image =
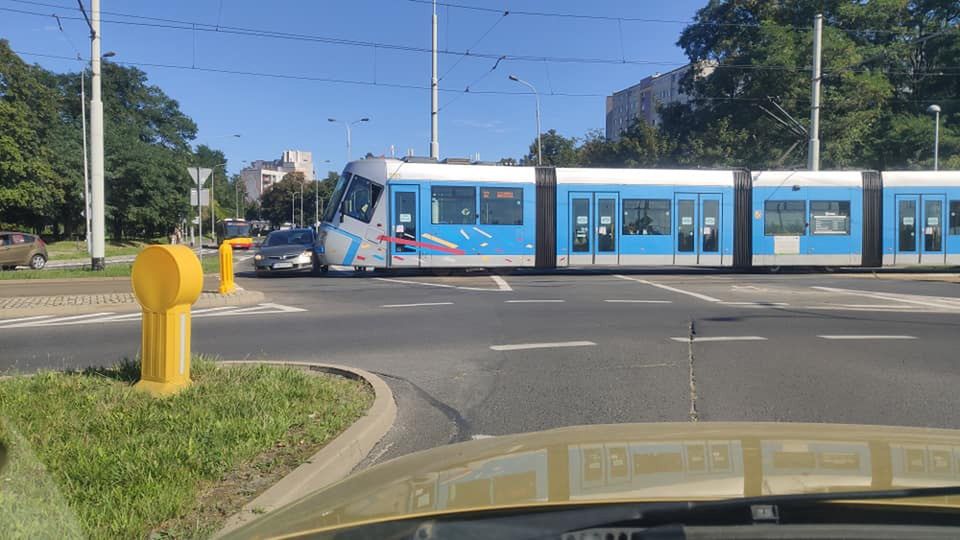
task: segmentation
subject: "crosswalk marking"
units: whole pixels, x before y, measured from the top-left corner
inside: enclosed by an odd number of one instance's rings
[[[0,320],[0,330],[19,328],[29,328],[129,322],[139,322],[142,316],[141,312],[117,314],[113,312],[100,312],[95,313],[62,317],[46,315]],[[304,312],[308,310],[302,308],[271,303],[263,303],[249,307],[222,306],[192,310],[191,314],[192,318],[239,316]]]

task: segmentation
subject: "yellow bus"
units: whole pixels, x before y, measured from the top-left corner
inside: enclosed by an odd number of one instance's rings
[[[218,244],[223,243],[227,243],[234,249],[250,249],[254,244],[251,234],[251,226],[245,219],[240,219],[226,218],[218,222],[216,226],[216,232]]]

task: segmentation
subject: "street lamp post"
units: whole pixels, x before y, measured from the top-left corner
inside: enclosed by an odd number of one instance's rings
[[[240,183],[238,180],[235,184],[235,219],[239,219],[239,191]]]
[[[302,198],[303,200],[302,191],[302,183],[301,186],[301,193],[294,192],[292,193],[291,202],[291,225],[296,228],[296,208],[295,204],[298,194],[301,202],[301,220],[302,218]]]
[[[928,107],[927,112],[935,114],[935,125],[934,156],[934,171],[938,170],[939,144],[939,119],[941,108],[939,105],[933,104]]]
[[[314,188],[315,194],[314,193],[315,202],[315,225],[319,225],[320,222],[319,217],[320,208],[319,203],[319,180],[316,173],[316,169],[313,170],[314,178]],[[330,163],[329,159],[323,161],[323,163]]]
[[[211,169],[210,182],[210,202],[209,200],[211,219],[211,231],[215,233],[215,192],[214,187],[215,169],[218,167],[224,166],[228,163],[225,162],[215,166]],[[230,134],[217,137],[213,139],[227,137],[240,138],[241,134]],[[225,173],[225,179],[226,177],[226,171]],[[201,242],[201,248],[202,246],[202,240]]]
[[[349,162],[351,159],[352,150],[351,146],[352,146],[351,126],[364,122],[369,122],[369,117],[364,117],[360,119],[352,122],[341,121],[334,118],[328,118],[328,122],[334,123],[339,122],[343,123],[346,129],[347,145],[347,161]]]
[[[537,162],[538,166],[542,164],[541,128],[540,111],[540,104],[539,95],[536,88],[530,83],[519,78],[514,75],[509,75],[509,79],[515,82],[521,83],[531,89],[535,97],[536,105],[536,118],[537,140]]]

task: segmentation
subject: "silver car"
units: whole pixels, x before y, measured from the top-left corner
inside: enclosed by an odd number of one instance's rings
[[[314,233],[310,228],[272,231],[260,246],[254,257],[254,267],[257,278],[274,273],[285,273],[303,271],[316,271],[317,262],[314,254],[315,238]]]

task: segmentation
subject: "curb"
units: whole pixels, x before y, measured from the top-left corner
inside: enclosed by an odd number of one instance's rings
[[[135,300],[131,302],[95,304],[73,304],[16,308],[9,308],[3,309],[4,319],[38,315],[67,315],[93,313],[104,311],[119,312],[132,312],[140,310],[140,306]],[[215,293],[211,296],[203,296],[203,294],[211,294],[211,291],[204,291],[199,299],[193,304],[192,308],[201,308],[223,306],[242,306],[258,304],[264,300],[265,296],[262,292],[242,289],[238,288],[235,292],[227,295],[220,295]]]
[[[374,389],[375,399],[367,413],[307,460],[257,497],[228,519],[222,528],[214,537],[221,537],[264,514],[345,478],[368,454],[393,425],[397,412],[397,408],[393,394],[388,385],[379,377],[365,370],[345,366],[307,362],[265,361],[219,361],[221,365],[263,364],[298,367],[364,381]]]

